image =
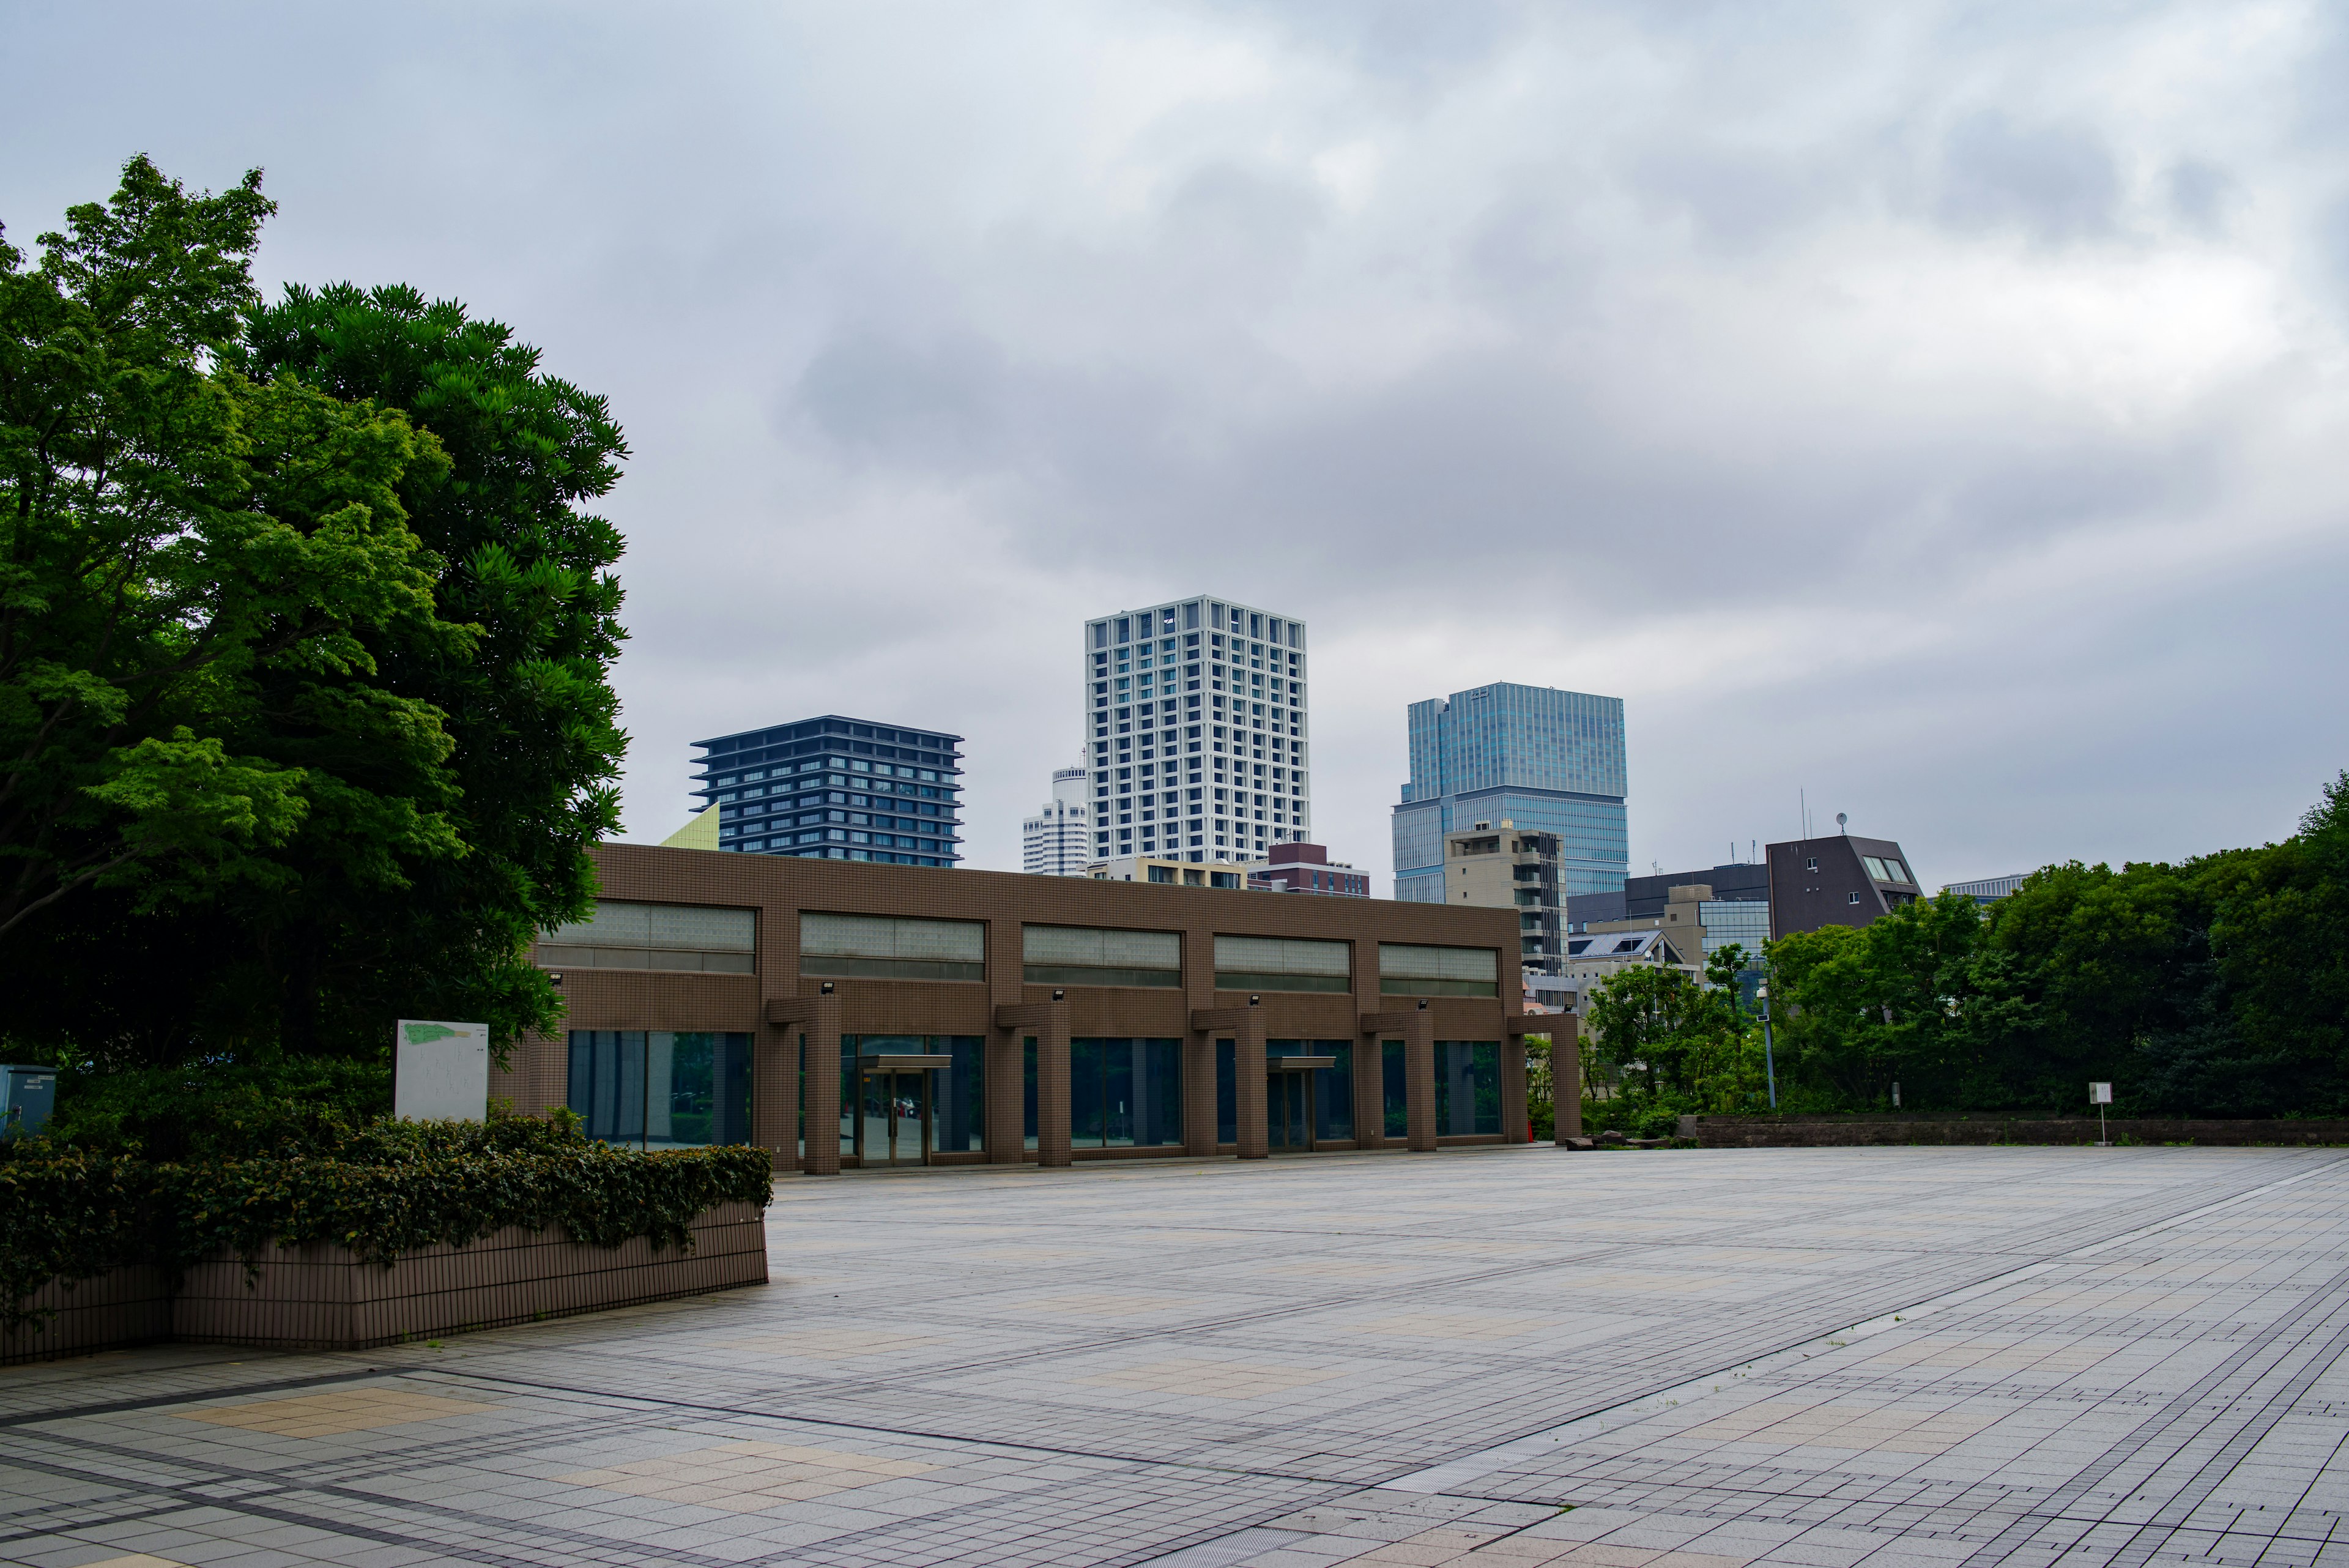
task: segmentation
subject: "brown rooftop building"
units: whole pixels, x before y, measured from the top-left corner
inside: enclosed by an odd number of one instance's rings
[[[1151,1155],[1234,1155],[1524,1142],[1527,1136],[1524,1033],[1548,1033],[1562,1020],[1523,1013],[1513,910],[1350,898],[1272,898],[1249,891],[607,845],[593,851],[603,886],[595,916],[547,935],[536,952],[569,1000],[566,1033],[524,1039],[492,1089],[525,1110],[570,1106],[596,1137],[655,1147],[748,1140],[771,1149],[776,1168],[824,1175],[854,1165],[1042,1163]]]

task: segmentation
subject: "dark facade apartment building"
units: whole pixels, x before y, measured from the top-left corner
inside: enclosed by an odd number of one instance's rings
[[[701,754],[692,763],[704,809],[719,809],[718,845],[720,851],[930,867],[954,867],[960,861],[961,736],[831,715],[693,742]]]
[[[1839,835],[1768,845],[1765,855],[1769,886],[1771,939],[1833,925],[1862,927],[1891,909],[1922,896],[1905,851],[1897,842]]]
[[[1273,845],[1265,862],[1247,870],[1247,886],[1257,890],[1358,898],[1370,898],[1370,877],[1348,864],[1330,862],[1326,846],[1315,844],[1293,842]]]
[[[1527,1137],[1524,1035],[1569,1025],[1521,1011],[1516,919],[1509,910],[1009,874],[609,844],[594,851],[603,890],[594,917],[546,935],[536,961],[557,974],[570,1010],[564,1033],[524,1039],[492,1088],[526,1110],[569,1105],[597,1137],[653,1147],[742,1140],[767,1147],[777,1168],[823,1175],[851,1165],[1042,1163],[1158,1154],[1226,1155],[1522,1142]]]

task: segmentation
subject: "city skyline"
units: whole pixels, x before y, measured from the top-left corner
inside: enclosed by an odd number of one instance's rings
[[[602,513],[623,533],[626,833],[657,841],[687,814],[677,763],[693,738],[839,707],[970,736],[968,864],[1012,868],[1044,767],[1069,753],[1066,625],[1094,607],[1213,587],[1300,611],[1314,629],[1312,832],[1383,881],[1405,698],[1517,678],[1623,696],[1638,711],[1631,864],[1702,865],[1726,842],[1795,836],[1798,794],[1860,830],[1928,836],[1937,877],[1984,879],[2052,861],[2166,859],[2283,836],[2349,750],[2344,452],[2349,303],[2333,116],[2349,23],[2337,9],[1815,10],[1778,24],[1702,10],[1467,4],[1426,11],[1123,6],[978,15],[710,6],[688,28],[653,14],[595,13],[548,72],[542,27],[520,14],[472,16],[463,46],[335,12],[272,12],[225,32],[186,7],[28,9],[11,33],[22,58],[107,59],[96,78],[23,74],[0,167],[0,218],[25,249],[143,150],[172,176],[217,191],[260,166],[274,201],[256,282],[404,284],[509,325],[556,376],[608,402],[629,453]],[[222,96],[212,84],[259,75],[283,92]],[[385,138],[430,103],[440,135]],[[909,27],[936,45],[907,69]]]

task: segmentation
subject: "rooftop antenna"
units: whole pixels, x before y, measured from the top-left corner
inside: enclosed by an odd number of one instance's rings
[[[1806,797],[1806,791],[1798,789],[1798,799],[1801,810],[1801,821],[1800,826],[1802,836],[1806,839],[1811,836],[1810,821],[1807,811]]]
[[[1847,836],[1847,816],[1846,813],[1838,812],[1836,818],[1840,832]]]

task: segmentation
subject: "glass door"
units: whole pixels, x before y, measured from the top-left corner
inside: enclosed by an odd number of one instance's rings
[[[1284,1070],[1275,1067],[1268,1075],[1267,1110],[1268,1144],[1271,1148],[1309,1152],[1313,1147],[1312,1087],[1316,1074],[1312,1069]]]
[[[853,1120],[856,1137],[855,1152],[861,1168],[926,1164],[928,1152],[935,1147],[930,1072],[874,1067],[860,1072],[857,1113]]]

